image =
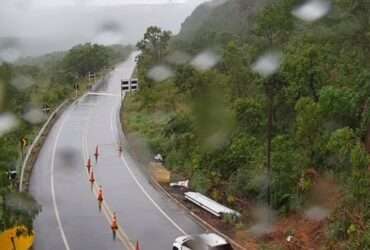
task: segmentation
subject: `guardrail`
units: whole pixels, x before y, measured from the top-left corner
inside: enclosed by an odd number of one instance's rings
[[[61,109],[61,108],[69,102],[69,99],[67,99],[56,108],[50,115],[46,121],[41,128],[37,135],[28,149],[21,168],[21,171],[19,183],[19,192],[22,192],[24,189],[25,172],[31,155],[34,148],[37,144],[38,144],[39,140],[52,120]]]
[[[56,115],[62,108],[65,105],[71,100],[67,99],[59,105],[50,115],[46,121],[41,128],[37,135],[28,149],[25,157],[22,164],[19,182],[19,192],[20,192],[24,191],[25,181],[25,173],[27,169],[28,163],[32,154],[32,152],[34,148],[38,143],[41,137],[52,120]],[[92,91],[96,91],[100,88],[102,84],[104,84],[106,80],[106,76],[105,76],[101,79],[97,80],[96,84],[94,84],[91,88]]]
[[[218,217],[220,217],[224,215],[231,215],[239,217],[240,215],[238,212],[223,205],[215,201],[200,193],[196,192],[186,192],[185,194],[185,198],[195,204],[209,212],[214,215]]]

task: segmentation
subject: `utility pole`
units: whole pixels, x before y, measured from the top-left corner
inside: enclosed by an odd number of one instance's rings
[[[267,202],[269,207],[271,208],[272,203],[271,190],[272,177],[271,156],[271,147],[272,139],[273,119],[273,101],[274,97],[271,88],[273,87],[271,86],[267,86],[268,90],[267,89],[268,98],[267,103],[268,101],[268,113],[267,134],[267,176],[268,180],[267,193]]]
[[[89,72],[88,75],[89,82],[90,88],[92,87],[92,83],[91,83],[92,81],[95,85],[96,81],[96,73],[94,72]]]

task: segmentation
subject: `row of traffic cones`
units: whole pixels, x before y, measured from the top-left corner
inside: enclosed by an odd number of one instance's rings
[[[89,176],[89,181],[91,184],[92,189],[95,181],[95,177],[91,161],[91,158],[89,157],[86,165]],[[115,212],[114,212],[112,217],[111,228],[113,234],[113,238],[115,241],[116,236],[116,232],[118,229],[117,216]],[[98,191],[97,198],[99,206],[99,211],[101,211],[102,205],[104,198],[102,186],[100,184]],[[97,144],[96,149],[94,154],[96,162],[98,161],[99,153],[99,148]],[[136,241],[135,250],[140,250],[140,248],[139,241]],[[119,148],[119,152],[121,155],[122,151],[122,147],[120,144]]]
[[[95,159],[96,163],[97,162],[100,154],[99,151],[100,153],[99,149],[99,145],[97,145],[95,151],[94,155]],[[120,155],[123,151],[122,145],[120,144],[118,148],[119,154]],[[87,167],[88,165],[88,168],[91,167],[91,159],[89,156]]]

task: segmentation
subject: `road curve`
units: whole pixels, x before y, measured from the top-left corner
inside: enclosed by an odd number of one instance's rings
[[[118,145],[121,135],[119,117],[119,112],[121,103],[120,90],[120,79],[129,78],[135,66],[134,52],[127,61],[116,67],[98,93],[90,93],[71,105],[58,120],[50,132],[39,154],[33,170],[30,185],[30,191],[42,206],[42,211],[34,223],[36,234],[35,250],[80,250],[129,249],[126,238],[127,236],[133,244],[138,239],[143,250],[163,250],[172,249],[172,241],[178,236],[185,234],[194,234],[204,231],[188,214],[158,191],[152,187],[146,175],[139,169],[138,165],[130,156],[124,147],[122,154],[119,154]],[[88,180],[88,175],[85,167],[88,156],[93,157],[96,145],[100,145],[98,162],[92,161],[96,180],[96,185],[92,188]],[[112,212],[116,212],[120,229],[117,239],[113,241],[110,226]],[[102,211],[99,211],[96,195],[97,185],[102,185],[104,194],[104,205]]]

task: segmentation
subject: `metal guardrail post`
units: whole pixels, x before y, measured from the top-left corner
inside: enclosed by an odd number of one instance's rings
[[[28,149],[21,168],[21,171],[19,183],[19,192],[22,192],[24,187],[24,183],[23,185],[24,179],[24,175],[27,164],[31,155],[33,149],[38,142],[50,122],[59,111],[69,100],[67,99],[62,103],[51,113],[49,117],[43,125],[37,135],[34,139],[32,143]]]

